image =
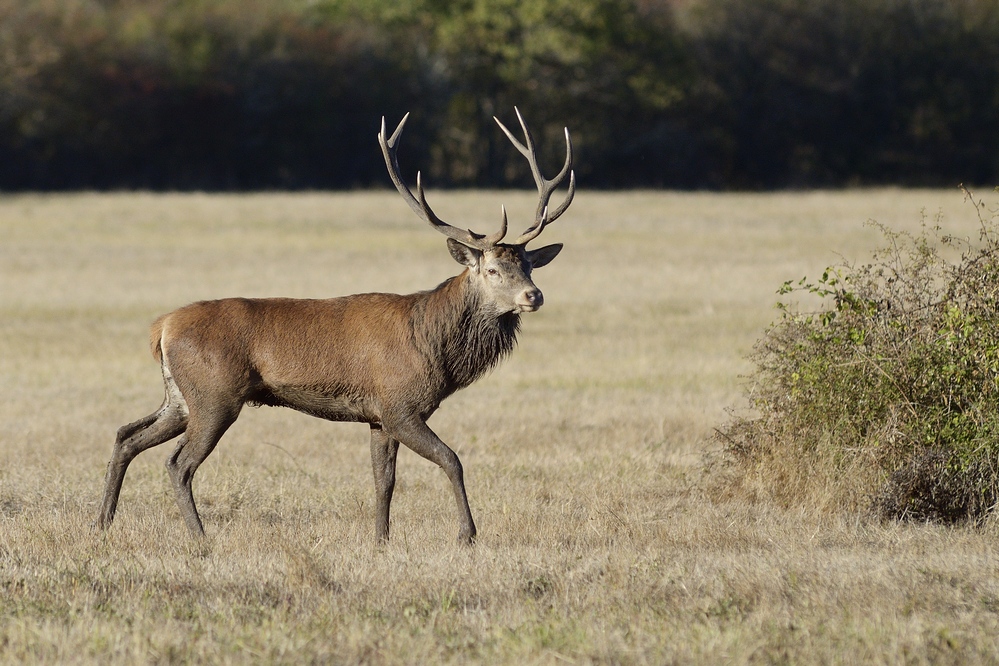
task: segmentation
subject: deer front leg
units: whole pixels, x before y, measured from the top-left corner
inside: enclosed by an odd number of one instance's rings
[[[458,539],[461,544],[470,545],[474,542],[476,530],[467,499],[463,478],[463,469],[458,457],[429,427],[423,420],[416,417],[407,417],[397,421],[387,420],[384,426],[389,435],[398,440],[415,452],[441,467],[451,482],[459,512],[460,528]]]
[[[380,425],[373,425],[371,427],[371,453],[376,495],[376,537],[379,542],[387,542],[389,538],[389,522],[390,506],[394,490],[395,480],[396,462],[399,442],[386,434]]]

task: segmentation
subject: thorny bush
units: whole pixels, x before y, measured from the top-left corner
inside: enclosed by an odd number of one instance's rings
[[[882,517],[953,522],[982,520],[997,504],[999,486],[999,209],[991,209],[965,188],[966,199],[976,207],[981,225],[978,242],[941,234],[938,217],[931,225],[924,219],[919,235],[894,231],[875,222],[886,242],[869,264],[857,266],[848,263],[826,270],[820,279],[786,283],[779,289],[781,317],[756,344],[751,359],[756,365],[748,386],[753,415],[737,417],[718,431],[736,465],[734,478],[742,488],[764,493],[787,504],[819,501],[829,508],[870,509]],[[786,301],[789,296],[819,302],[819,308],[806,310]]]

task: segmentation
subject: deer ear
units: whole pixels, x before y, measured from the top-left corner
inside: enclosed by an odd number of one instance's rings
[[[533,268],[539,268],[544,266],[551,262],[559,253],[564,246],[560,242],[531,251],[527,251],[527,257]]]
[[[450,254],[457,262],[470,268],[475,268],[478,264],[482,256],[482,252],[453,239],[448,237],[447,243]]]

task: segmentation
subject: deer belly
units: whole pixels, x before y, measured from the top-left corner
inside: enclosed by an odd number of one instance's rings
[[[287,407],[320,418],[333,421],[368,422],[378,421],[377,417],[363,399],[352,396],[348,392],[331,391],[327,388],[323,389],[297,386],[270,386],[260,388],[246,402],[250,404]]]

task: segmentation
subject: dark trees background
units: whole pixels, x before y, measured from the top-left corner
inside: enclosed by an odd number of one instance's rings
[[[590,187],[767,188],[885,184],[932,185],[999,182],[999,4],[991,0],[241,0],[0,0],[0,189],[128,188],[179,189],[347,188],[387,183],[375,137],[382,114],[390,125],[410,110],[403,168],[421,168],[434,186],[523,186],[531,183],[524,164],[491,121],[494,114],[511,126],[518,105],[554,166],[561,162],[563,125],[572,129],[580,183]]]

